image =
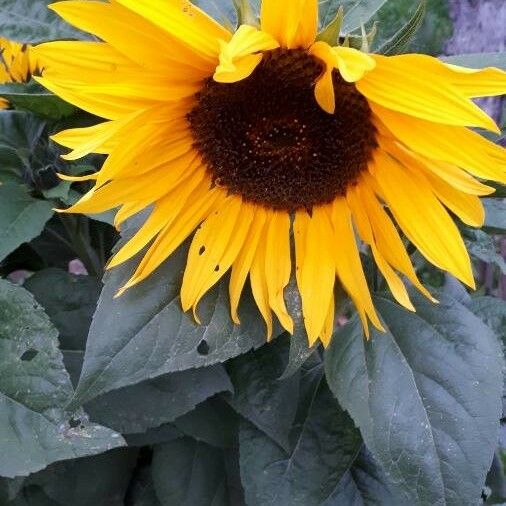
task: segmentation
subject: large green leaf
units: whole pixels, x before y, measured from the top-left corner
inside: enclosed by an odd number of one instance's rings
[[[93,421],[107,426],[122,433],[139,433],[172,421],[194,409],[196,405],[219,392],[230,391],[232,387],[223,367],[219,364],[209,367],[178,372],[169,374],[134,385],[113,391],[90,401],[85,408]]]
[[[486,323],[506,345],[506,301],[499,298],[488,296],[473,297],[467,305],[471,311]]]
[[[31,155],[44,133],[47,123],[43,120],[23,111],[5,111],[0,111],[0,183],[5,183],[10,181],[14,181],[20,183],[23,181],[23,172],[30,168],[30,159]]]
[[[390,482],[404,494],[404,502],[413,504],[476,505],[497,443],[502,393],[502,353],[498,342],[492,331],[478,318],[461,304],[444,294],[439,295],[440,303],[436,305],[414,293],[413,300],[418,312],[412,314],[389,300],[377,296],[375,303],[386,328],[385,334],[372,329],[371,338],[366,341],[360,324],[356,317],[335,336],[326,355],[326,373],[330,386],[342,406],[347,409],[359,427],[368,449],[387,472]]]
[[[31,197],[23,186],[14,183],[0,184],[0,260],[1,260],[23,243],[27,242],[39,235],[42,231],[46,223],[51,217],[53,213],[51,201],[49,202]]]
[[[406,504],[402,498],[392,490],[385,473],[374,461],[371,455],[364,447],[348,472],[343,477],[330,498],[320,505],[323,506],[405,506]]]
[[[104,279],[104,286],[90,330],[81,377],[72,406],[77,406],[103,393],[172,372],[211,365],[241,354],[265,343],[265,325],[251,297],[245,293],[240,309],[241,325],[233,325],[229,313],[228,288],[222,283],[200,302],[199,313],[202,324],[197,324],[191,315],[182,312],[179,294],[182,276],[186,260],[187,248],[183,245],[150,277],[118,298],[113,298],[119,288],[129,279],[139,259],[135,259],[107,273]]]
[[[22,42],[35,43],[56,39],[80,39],[85,38],[83,33],[75,29],[63,21],[52,11],[47,8],[47,5],[53,2],[46,0],[0,0],[0,24],[3,37]]]
[[[151,469],[148,467],[142,467],[137,470],[129,487],[129,492],[125,504],[132,506],[161,506],[161,504],[156,496],[156,493],[151,475]]]
[[[197,442],[189,438],[183,438],[155,447],[153,456],[152,475],[156,493],[158,499],[163,506],[192,506],[203,505],[216,506],[224,506],[229,505],[224,455],[222,451],[202,443]]]
[[[24,486],[32,488],[37,487],[41,489],[47,497],[54,501],[59,506],[88,506],[93,505],[124,506],[124,498],[136,461],[137,453],[136,449],[119,448],[97,456],[56,463],[44,470],[29,477]]]
[[[238,421],[239,417],[225,401],[219,396],[215,396],[198,405],[194,410],[193,410],[174,420],[173,424],[180,432],[197,440],[219,448],[228,448],[237,445]]]
[[[59,332],[60,342],[63,350],[83,350],[85,341],[101,288],[101,284],[95,277],[71,274],[61,269],[49,268],[37,272],[25,281],[24,287],[32,293],[37,301],[42,305]]]
[[[506,234],[506,200],[503,199],[490,198],[482,200],[486,211],[486,215],[485,226],[491,231],[495,233],[502,234]]]
[[[272,439],[285,450],[289,450],[289,433],[296,416],[299,397],[299,389],[300,375],[296,373],[286,379],[278,379],[286,368],[287,358],[288,338],[278,338],[275,342],[263,347],[258,351],[249,353],[238,358],[231,362],[228,369],[234,388],[234,394],[228,397],[230,405],[239,413],[263,431]]]
[[[248,421],[243,421],[240,428],[240,452],[241,476],[248,506],[269,506],[280,505],[303,506],[317,506],[330,497],[339,481],[352,464],[362,444],[361,439],[350,418],[336,403],[323,378],[314,391],[303,417],[302,424],[293,431],[290,451],[286,452],[262,431]]]
[[[485,53],[467,54],[441,57],[442,60],[448,63],[474,68],[497,67],[506,70],[506,51],[501,53]]]
[[[0,456],[0,475],[10,477],[24,475],[37,471],[56,461],[97,454],[124,444],[120,435],[106,428],[87,422],[85,417],[78,413],[72,418],[63,408],[72,394],[72,385],[63,365],[61,353],[58,349],[57,332],[42,309],[28,291],[0,279],[0,438],[2,449]]]
[[[471,256],[488,263],[494,264],[500,269],[502,273],[506,275],[506,262],[499,252],[494,238],[482,230],[477,230],[467,229],[465,232],[465,240],[466,246]]]

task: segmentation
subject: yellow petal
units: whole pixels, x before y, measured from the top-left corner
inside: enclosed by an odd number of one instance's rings
[[[142,11],[137,12],[130,3],[125,2],[123,7],[117,0],[111,3],[92,1],[68,0],[52,4],[48,7],[56,12],[69,23],[83,30],[94,34],[110,44],[122,54],[143,66],[154,68],[164,68],[174,62],[212,72],[212,67],[216,60],[217,52],[211,59],[204,48],[196,47],[190,43],[203,39],[209,41],[209,37],[196,31],[195,36],[189,36],[187,40],[182,40],[179,33],[174,33],[166,30],[163,24],[164,17],[160,16],[158,20],[146,15]],[[192,24],[190,15],[179,10],[176,14],[186,35]],[[173,2],[166,2],[162,5],[159,1],[155,1],[159,10],[165,10],[168,16],[178,10]],[[144,2],[136,2],[141,10]],[[226,39],[226,33],[219,32]],[[197,12],[195,7],[190,13]],[[216,41],[216,51],[218,46]]]
[[[362,78],[356,85],[358,90],[369,100],[386,108],[429,121],[448,125],[481,127],[499,133],[499,129],[493,120],[467,97],[451,84],[449,80],[430,72],[423,63],[424,59],[407,58],[403,55],[390,57],[372,55],[376,61],[376,67]]]
[[[334,87],[332,79],[332,73],[335,68],[340,72],[344,80],[351,83],[362,79],[365,73],[373,69],[376,64],[375,60],[370,56],[362,52],[352,48],[340,47],[331,47],[325,42],[321,41],[317,41],[309,48],[309,53],[322,61],[325,67],[324,72],[318,78],[315,87],[315,97],[322,109],[331,114],[335,112],[335,104]]]
[[[485,219],[485,211],[480,199],[477,196],[464,193],[455,188],[443,180],[431,173],[424,174],[432,188],[434,193],[444,205],[460,218],[465,224],[475,227],[479,227],[483,226]]]
[[[243,209],[242,198],[232,195],[225,203],[205,220],[195,234],[189,252],[181,290],[181,299],[183,311],[193,307],[195,315],[197,305],[206,292],[229,270],[244,243],[252,217],[247,206]]]
[[[324,71],[318,78],[315,85],[315,96],[316,100],[322,109],[329,114],[333,114],[335,111],[335,96],[332,73],[338,63],[334,52],[330,46],[326,43],[321,41],[317,41],[309,48],[309,53],[322,61],[325,67]]]
[[[81,93],[77,90],[66,87],[43,77],[34,76],[33,79],[49,90],[64,100],[90,113],[103,118],[112,120],[119,119],[125,115],[135,112],[140,105],[127,101],[121,97],[113,98],[105,95],[91,94],[87,94]]]
[[[231,38],[230,32],[223,27],[200,9],[187,0],[170,0],[163,2],[156,0],[116,0],[116,2],[129,9],[162,29],[186,46],[194,50],[211,61],[216,61],[219,54],[219,39],[227,41]]]
[[[418,119],[371,104],[373,111],[395,137],[412,150],[430,159],[438,160],[454,164],[465,169],[478,177],[506,183],[506,150],[467,128],[446,126]]]
[[[410,65],[414,68],[418,68],[423,72],[427,74],[431,74],[446,81],[467,97],[476,97],[502,95],[506,93],[506,72],[496,68],[490,67],[482,69],[472,69],[460,66],[445,63],[431,56],[416,54],[401,55],[405,65]]]
[[[447,64],[433,57],[421,55],[405,55],[405,60],[414,59],[418,64],[421,60],[428,71],[441,76],[447,80],[461,92],[469,97],[473,97],[494,96],[506,94],[506,72],[497,68],[491,67],[476,69],[469,68],[451,64]]]
[[[245,203],[245,211],[251,214],[251,222],[249,231],[245,238],[242,248],[233,264],[230,280],[229,290],[231,309],[231,316],[234,323],[238,324],[240,323],[237,310],[243,288],[257,250],[258,244],[263,232],[267,214],[263,207]]]
[[[265,258],[264,267],[267,286],[269,305],[278,318],[281,324],[288,332],[293,333],[293,323],[292,319],[288,313],[284,299],[284,289],[289,283],[291,271],[290,238],[290,215],[286,212],[271,211],[269,215],[266,226],[265,245]]]
[[[317,33],[318,17],[318,5],[317,0],[292,0],[288,2],[280,0],[263,0],[261,3],[261,29],[275,37],[281,46],[288,49],[299,48],[307,48],[314,42]]]
[[[203,188],[204,174],[204,170],[199,170],[189,174],[181,180],[179,184],[163,198],[156,202],[153,210],[142,226],[130,240],[112,257],[107,266],[108,269],[117,266],[129,259],[140,251],[163,229],[171,225],[176,217],[180,214],[190,195],[194,193],[198,187]],[[124,215],[117,220],[124,220]],[[131,212],[132,208],[123,212]],[[137,205],[133,207],[136,209]]]
[[[241,25],[228,43],[221,41],[220,46],[219,64],[213,77],[215,81],[226,83],[236,82],[245,78],[251,74],[262,59],[261,52],[278,48],[279,44],[270,34],[260,31],[253,27],[248,25]]]
[[[341,75],[345,81],[352,83],[356,82],[362,79],[365,75],[376,67],[376,61],[369,55],[363,52],[353,48],[339,46],[332,48],[337,58],[337,67]]]
[[[472,98],[477,97],[498,96],[506,94],[506,73],[502,70],[492,67],[477,70],[453,65],[446,65],[452,73],[450,78],[453,84],[463,93],[467,96]]]
[[[294,232],[296,259],[296,276],[299,292],[301,297],[304,320],[310,347],[324,332],[325,323],[328,319],[329,305],[333,296],[333,290],[335,282],[335,263],[333,249],[333,230],[328,216],[328,212],[320,207],[314,207],[311,218],[305,210],[296,213],[294,224]]]
[[[255,302],[266,324],[267,335],[266,335],[268,341],[272,338],[273,324],[272,313],[269,301],[269,293],[268,289],[265,269],[266,257],[266,251],[268,224],[267,222],[268,212],[265,213],[266,221],[262,225],[259,240],[251,262],[250,273],[250,280],[252,292]]]
[[[174,118],[165,120],[160,117],[160,107],[143,111],[120,128],[110,142],[117,142],[121,149],[114,149],[105,162],[98,174],[97,183],[101,184],[113,178],[120,178],[137,177],[174,160],[181,156],[194,153],[193,138],[189,130],[186,119],[178,117],[181,112],[173,111]],[[128,143],[121,142],[128,137]],[[167,113],[172,114],[170,108]]]
[[[195,154],[190,154],[182,156],[152,172],[146,175],[114,180],[104,185],[95,187],[86,194],[75,204],[63,212],[77,213],[99,213],[116,207],[130,200],[143,200],[147,206],[171,191],[190,170],[195,160]]]
[[[419,280],[397,230],[389,216],[378,200],[374,192],[374,187],[371,183],[371,179],[366,173],[357,186],[365,212],[366,211],[368,218],[378,250],[389,264],[407,277],[419,291],[432,301],[437,302]]]
[[[396,273],[384,257],[377,246],[370,220],[365,207],[360,189],[357,185],[349,189],[347,193],[347,201],[360,236],[363,241],[370,246],[373,256],[380,271],[383,275],[393,295],[398,302],[409,310],[414,311],[413,305],[410,299],[406,288],[400,277]]]
[[[380,330],[384,330],[375,310],[373,304],[371,296],[363,270],[359,253],[351,221],[351,214],[348,206],[344,198],[338,198],[333,201],[332,208],[331,217],[334,229],[334,251],[336,266],[336,272],[344,288],[354,302],[362,322],[366,335],[369,335],[367,318],[369,318],[373,325]]]
[[[381,147],[403,163],[403,165],[413,167],[427,175],[431,175],[443,180],[456,189],[462,192],[472,195],[488,195],[494,192],[494,188],[483,184],[466,172],[454,165],[444,162],[429,159],[408,149],[399,143],[389,139],[384,139],[377,137]]]
[[[401,166],[391,157],[378,151],[375,160],[371,165],[370,169],[387,202],[397,222],[406,235],[426,258],[436,266],[449,272],[468,285],[474,288],[474,280],[469,257],[467,251],[457,228],[445,209],[434,195],[429,185],[425,179]]]
[[[220,204],[226,199],[226,194],[219,188],[210,189],[205,184],[190,197],[180,214],[173,220],[171,224],[161,231],[146,253],[133,275],[123,287],[118,291],[117,296],[119,296],[127,289],[137,284],[148,276],[166,259],[172,254],[175,250],[210,213],[215,209],[219,208]]]
[[[72,149],[70,153],[61,156],[66,160],[76,160],[90,153],[98,153],[105,154],[110,153],[115,146],[117,142],[111,142],[111,138],[132,119],[138,114],[133,112],[133,115],[129,115],[122,119],[104,122],[90,127],[68,129],[51,136],[51,139],[59,144]]]
[[[334,328],[335,306],[334,294],[332,292],[332,295],[327,312],[327,316],[320,337],[321,342],[325,348],[329,345],[333,334]]]

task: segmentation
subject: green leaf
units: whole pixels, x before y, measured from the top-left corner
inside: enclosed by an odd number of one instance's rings
[[[30,43],[37,43],[57,39],[82,39],[88,37],[62,20],[52,11],[46,7],[52,2],[46,0],[0,0],[0,25],[2,28],[2,36],[16,41]]]
[[[377,465],[368,451],[363,446],[362,450],[350,469],[342,478],[330,498],[320,505],[323,506],[362,506],[366,505],[391,506],[407,506],[402,498],[392,490],[387,477],[383,470]]]
[[[125,504],[132,506],[161,506],[161,504],[158,500],[151,475],[151,469],[147,467],[142,467],[137,470],[131,483],[129,488],[129,492]]]
[[[0,97],[6,98],[12,108],[30,112],[53,120],[57,120],[71,115],[76,111],[75,107],[69,104],[57,96],[45,90],[37,83],[10,83],[0,85]]]
[[[0,475],[8,477],[23,476],[39,470],[56,461],[97,454],[124,444],[120,435],[108,429],[86,422],[85,417],[79,413],[72,416],[62,409],[72,394],[72,385],[63,365],[61,353],[58,349],[57,332],[42,309],[28,291],[0,279],[0,439],[3,443],[0,458]]]
[[[269,506],[280,505],[303,506],[318,506],[329,497],[355,458],[362,444],[361,438],[352,421],[334,400],[324,380],[322,380],[314,392],[305,415],[300,431],[293,434],[291,450],[287,453],[262,431],[246,420],[240,424],[240,453],[241,475],[248,506]]]
[[[187,247],[183,245],[151,276],[118,298],[113,297],[131,276],[139,258],[129,262],[108,272],[104,279],[104,286],[90,330],[82,374],[72,406],[77,406],[105,392],[133,384],[171,372],[206,366],[221,362],[265,344],[265,325],[250,295],[244,294],[240,309],[241,325],[235,325],[231,322],[227,287],[222,283],[205,297],[199,305],[199,315],[203,324],[196,324],[192,315],[182,312],[179,296],[182,276],[186,261]]]
[[[488,325],[506,345],[506,301],[495,297],[487,296],[473,297],[467,306],[471,311]]]
[[[401,28],[388,40],[380,46],[376,52],[385,55],[391,55],[400,54],[405,49],[416,33],[422,24],[424,20],[426,12],[426,0],[421,0],[418,6],[414,11],[412,16],[406,24]]]
[[[25,281],[24,287],[33,294],[35,298],[44,308],[51,320],[58,330],[61,345],[64,350],[83,350],[91,321],[101,289],[101,284],[95,277],[71,274],[61,269],[49,268],[37,272]]]
[[[506,262],[502,256],[498,253],[496,244],[491,236],[482,230],[475,230],[467,229],[466,234],[465,243],[470,255],[482,261],[496,265],[501,270],[502,274],[506,274]]]
[[[156,446],[153,453],[152,474],[156,494],[162,506],[193,506],[197,505],[224,506],[228,505],[224,455],[222,451],[189,438],[182,438],[166,444]],[[177,462],[177,471],[173,466]]]
[[[448,2],[447,0],[427,0],[426,16],[418,31],[406,49],[406,51],[435,55],[443,53],[445,41],[451,36],[453,29],[453,24],[450,16]],[[418,4],[420,0],[391,0],[385,4],[373,19],[378,23],[378,35],[375,40],[378,46],[387,41],[391,38],[409,22],[413,14],[413,8]]]
[[[173,426],[172,424],[165,424],[151,429],[149,429],[142,433],[126,434],[125,437],[129,447],[135,447],[150,446],[168,442],[181,438],[184,434]]]
[[[173,373],[134,385],[110,392],[91,401],[84,407],[92,420],[122,433],[139,433],[172,421],[194,409],[196,405],[219,392],[230,391],[232,387],[223,367],[219,364],[210,367]]]
[[[499,419],[501,414],[502,374],[502,353],[496,337],[482,321],[457,301],[443,294],[439,296],[440,303],[436,305],[417,294],[412,294],[417,313],[411,313],[389,300],[376,296],[375,304],[387,330],[383,333],[372,329],[371,337],[367,342],[357,317],[336,334],[326,354],[326,374],[333,393],[359,426],[366,445],[380,465],[387,470],[390,482],[404,495],[404,504],[477,505],[498,437]]]
[[[442,60],[448,63],[473,68],[495,67],[506,70],[506,51],[501,53],[485,53],[467,54],[441,57]]]
[[[486,199],[482,199],[486,212],[485,226],[490,232],[500,234],[506,233],[506,201],[495,198],[488,198]]]
[[[2,172],[7,171],[16,174],[22,180],[23,172],[30,167],[30,156],[45,131],[46,121],[36,117],[26,112],[20,111],[5,111],[0,111],[0,165]],[[8,182],[1,172],[0,173],[0,183]]]
[[[26,485],[32,488],[36,486],[41,488],[45,495],[60,506],[85,506],[105,504],[109,506],[124,506],[124,497],[137,459],[137,450],[133,449],[119,448],[97,456],[56,463],[44,470],[28,478]]]
[[[0,260],[1,260],[23,243],[27,242],[39,235],[42,231],[46,222],[53,216],[52,203],[31,197],[23,186],[12,183],[0,185]]]
[[[359,29],[361,26],[366,24],[387,1],[388,0],[356,0],[348,7],[345,6],[343,23],[342,28],[342,33],[347,34]]]
[[[198,405],[195,409],[180,417],[173,422],[174,426],[186,435],[194,439],[219,448],[225,448],[234,446],[237,442],[238,420],[238,416],[220,397],[215,396]]]
[[[296,415],[299,396],[299,389],[300,375],[296,373],[284,380],[278,379],[286,367],[288,337],[283,337],[255,352],[251,352],[232,361],[228,367],[228,371],[234,388],[234,395],[227,398],[231,406],[240,414],[254,424],[284,449],[288,451],[290,445],[288,436]]]

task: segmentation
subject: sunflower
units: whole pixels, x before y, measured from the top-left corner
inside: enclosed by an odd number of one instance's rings
[[[274,314],[285,329],[293,333],[293,321],[283,295],[292,273],[292,243],[295,257],[295,273],[309,342],[330,342],[334,315],[334,286],[337,279],[355,304],[367,333],[369,323],[382,330],[361,264],[359,243],[368,246],[396,301],[414,311],[401,275],[429,298],[433,298],[417,277],[398,227],[429,261],[474,288],[470,258],[450,212],[472,227],[482,226],[485,216],[479,197],[494,191],[478,179],[506,182],[506,152],[467,127],[477,127],[497,132],[499,127],[470,99],[506,93],[506,74],[494,68],[475,70],[445,64],[434,58],[416,54],[386,57],[319,40],[317,0],[262,0],[259,26],[243,24],[233,34],[189,2],[180,0],[117,0],[105,2],[69,0],[49,6],[68,22],[95,35],[104,42],[59,41],[39,45],[35,51],[44,69],[38,81],[60,97],[106,120],[92,127],[65,130],[53,139],[71,150],[64,158],[71,161],[92,152],[109,155],[99,173],[70,180],[94,179],[94,187],[66,212],[96,213],[117,207],[116,226],[142,209],[152,207],[150,215],[134,237],[115,254],[107,267],[113,268],[147,248],[137,268],[120,293],[145,279],[193,233],[181,289],[182,310],[195,310],[202,297],[230,270],[229,290],[232,320],[239,325],[238,304],[248,276],[254,298],[271,337]]]
[[[0,37],[0,84],[18,82],[22,83],[30,80],[32,74],[36,72],[37,66],[35,60],[31,54],[31,46]],[[0,97],[0,110],[8,107],[8,101]]]

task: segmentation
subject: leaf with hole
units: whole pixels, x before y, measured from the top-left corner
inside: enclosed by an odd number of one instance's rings
[[[42,309],[35,301],[29,292],[0,279],[0,439],[3,443],[0,458],[0,477],[24,476],[39,470],[56,461],[96,454],[124,444],[120,435],[109,429],[88,422],[83,412],[68,414],[63,408],[73,393],[71,382],[63,364],[61,353],[58,348],[57,332]]]
[[[187,247],[183,245],[147,279],[118,298],[113,297],[130,277],[140,258],[135,259],[108,272],[104,279],[104,286],[90,330],[81,377],[72,406],[77,406],[109,391],[134,384],[172,372],[216,364],[265,344],[265,325],[250,295],[244,293],[240,309],[241,325],[235,325],[231,322],[227,287],[224,282],[211,291],[200,303],[199,312],[202,324],[197,324],[191,314],[183,313],[179,297],[182,275],[186,261]]]

